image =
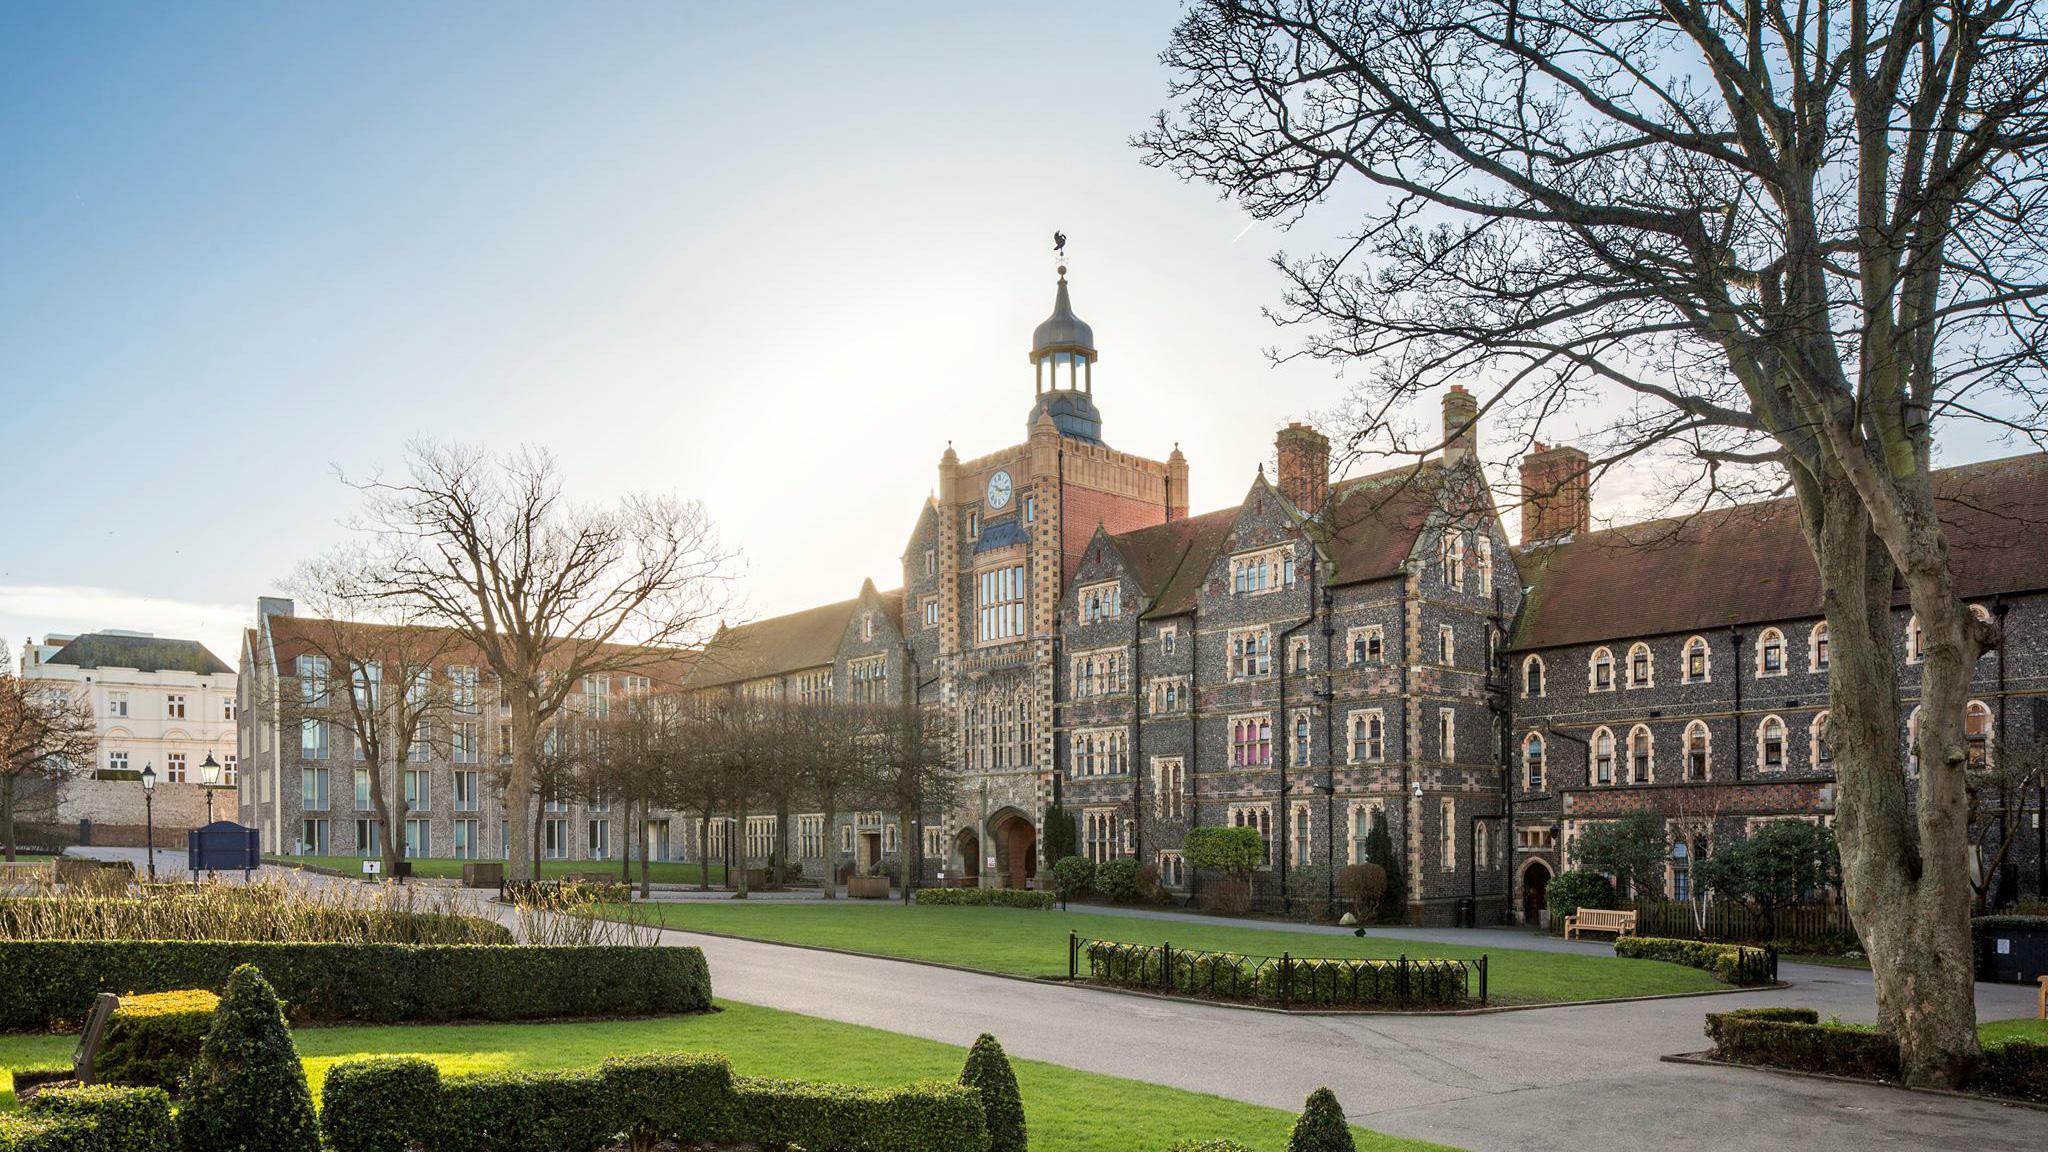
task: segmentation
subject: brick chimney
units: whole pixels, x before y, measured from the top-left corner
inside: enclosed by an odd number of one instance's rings
[[[1327,498],[1329,478],[1329,439],[1309,425],[1294,421],[1276,435],[1278,486],[1282,494],[1299,509],[1310,512],[1320,510]]]
[[[1550,447],[1538,441],[1520,463],[1522,499],[1520,539],[1523,545],[1588,532],[1590,523],[1590,491],[1589,458],[1583,451],[1567,446]]]
[[[1444,461],[1446,465],[1455,465],[1468,458],[1476,456],[1478,437],[1478,405],[1476,399],[1463,386],[1452,384],[1443,397],[1443,433],[1445,442]]]

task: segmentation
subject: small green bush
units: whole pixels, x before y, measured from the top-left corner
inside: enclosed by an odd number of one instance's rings
[[[1355,1152],[1355,1145],[1342,1109],[1333,1093],[1325,1086],[1310,1094],[1292,1130],[1286,1152]]]
[[[771,1146],[798,1146],[809,1152],[989,1152],[989,1138],[979,1094],[966,1086],[934,1080],[883,1088],[777,1080],[739,1078],[735,1080],[737,1131],[730,1134],[745,1142]]]
[[[1167,1152],[1253,1152],[1250,1147],[1236,1141],[1225,1139],[1183,1139],[1175,1142],[1167,1148]]]
[[[256,964],[301,1021],[395,1022],[633,1016],[707,1010],[711,1003],[710,976],[700,949],[659,946],[581,945],[550,946],[436,945],[181,941],[0,941],[0,1009],[0,1028],[47,1029],[55,1022],[83,1020],[98,994],[223,988],[237,965]]]
[[[436,1122],[419,1146],[439,1152],[594,1152],[608,1145],[624,1125],[608,1096],[599,1068],[554,1072],[506,1072],[443,1078],[440,1106],[434,1112]]]
[[[1716,1059],[1866,1079],[1897,1080],[1901,1057],[1894,1038],[1872,1030],[1817,1022],[1817,1016],[1809,1010],[1785,1009],[1742,1009],[1706,1015],[1706,1033],[1714,1042]]]
[[[915,891],[914,902],[921,906],[984,906],[1042,910],[1054,908],[1057,902],[1057,896],[1051,891],[1001,888],[920,888]]]
[[[1760,969],[1763,949],[1749,946],[1669,938],[1625,936],[1616,939],[1614,946],[1616,956],[1673,962],[1709,971],[1721,980],[1732,983],[1743,983],[1743,960],[1749,957],[1754,968]]]
[[[1078,855],[1070,855],[1057,861],[1053,870],[1055,889],[1060,899],[1064,901],[1081,895],[1090,890],[1095,878],[1095,866],[1089,859]]]
[[[2048,1104],[2048,1044],[2019,1040],[2009,1040],[1985,1047],[1982,1060],[1969,1085],[1974,1090],[2001,1096]]]
[[[960,1083],[976,1090],[980,1097],[989,1136],[989,1152],[1028,1152],[1026,1120],[1019,1088],[1007,1056],[994,1036],[985,1032],[976,1039],[960,1077]]]
[[[1138,873],[1138,863],[1134,858],[1120,857],[1105,862],[1096,869],[1094,886],[1101,895],[1113,902],[1120,903],[1132,903],[1139,898]]]
[[[177,1119],[178,1139],[184,1152],[320,1152],[320,1130],[301,1062],[275,991],[254,966],[244,965],[234,971],[199,1057],[184,1084]]]
[[[1612,909],[1616,906],[1616,897],[1613,885],[1606,876],[1595,872],[1580,870],[1568,870],[1559,873],[1549,881],[1546,891],[1546,900],[1553,930],[1562,931],[1565,918],[1583,907]]]
[[[96,1085],[42,1090],[29,1098],[24,1107],[29,1118],[82,1129],[88,1134],[85,1147],[108,1150],[161,1149],[167,1152],[174,1147],[176,1136],[168,1093],[161,1089]]]
[[[408,1152],[424,1118],[433,1116],[439,1105],[441,1078],[436,1065],[418,1057],[379,1057],[341,1063],[330,1067],[323,1081],[323,1101],[320,1118],[327,1144],[338,1152]]]
[[[617,1111],[614,1123],[634,1139],[635,1147],[648,1147],[666,1137],[683,1142],[688,1133],[703,1138],[734,1131],[734,1093],[731,1069],[724,1056],[704,1053],[684,1053],[610,1058],[603,1064],[600,1077]]]
[[[1187,866],[1197,869],[1219,871],[1234,877],[1245,877],[1265,863],[1266,849],[1257,829],[1246,827],[1203,827],[1189,830],[1184,838],[1183,852]]]
[[[175,1090],[198,1057],[211,1026],[220,998],[206,990],[182,990],[169,992],[123,996],[107,1023],[103,1044],[94,1061],[93,1077],[107,1084]]]

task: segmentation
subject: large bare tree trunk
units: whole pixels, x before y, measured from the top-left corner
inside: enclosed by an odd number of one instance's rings
[[[1828,736],[1835,749],[1838,781],[1837,838],[1841,849],[1844,890],[1856,929],[1872,964],[1880,1028],[1898,1037],[1908,1082],[1943,1085],[1957,1084],[1977,1059],[1967,861],[1960,852],[1951,859],[1924,859],[1922,843],[1965,843],[1958,821],[1965,818],[1963,722],[1970,668],[1961,651],[1974,649],[1956,615],[1969,616],[1948,590],[1945,562],[1935,590],[1911,595],[1926,639],[1918,743],[1920,764],[1918,804],[1909,804],[1901,732],[1892,602],[1895,566],[1847,481],[1824,482],[1801,500],[1821,572],[1830,641],[1830,705]],[[1937,627],[1952,634],[1948,642],[1936,638]]]
[[[512,759],[504,791],[506,799],[507,839],[512,844],[532,844],[531,860],[524,853],[517,855],[508,852],[508,878],[515,881],[537,879],[539,875],[539,847],[528,806],[534,771],[533,760],[537,744],[537,721],[534,701],[528,691],[522,687],[512,692]]]
[[[836,899],[837,874],[840,866],[840,860],[836,830],[836,798],[828,793],[823,798],[823,822],[825,873],[823,880],[823,898],[829,900]]]
[[[745,899],[749,897],[748,873],[750,860],[746,850],[746,829],[748,814],[744,809],[736,809],[728,837],[728,856],[737,870],[737,881],[729,873],[728,882],[734,889],[735,899]]]

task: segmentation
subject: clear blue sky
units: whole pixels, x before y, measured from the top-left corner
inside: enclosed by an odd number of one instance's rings
[[[353,502],[333,473],[394,467],[412,437],[553,448],[582,498],[653,488],[701,499],[746,560],[747,611],[762,615],[851,595],[867,575],[885,587],[948,440],[969,456],[1019,440],[1031,398],[1028,334],[1051,306],[1050,232],[1071,235],[1074,300],[1102,347],[1096,390],[1111,444],[1161,458],[1179,441],[1191,461],[1197,510],[1236,501],[1283,423],[1335,405],[1343,387],[1319,366],[1270,367],[1261,351],[1283,338],[1258,313],[1280,290],[1265,258],[1324,239],[1258,227],[1208,192],[1141,166],[1126,141],[1167,98],[1158,54],[1177,4],[87,4],[14,2],[0,19],[0,639],[109,626],[199,637],[232,661],[234,636],[295,563],[332,545]]]

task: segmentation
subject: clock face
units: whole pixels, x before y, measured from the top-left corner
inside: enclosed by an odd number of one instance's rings
[[[1000,510],[1006,507],[1011,499],[1013,488],[1012,479],[1007,471],[998,471],[990,477],[986,491],[986,502],[992,510]]]

